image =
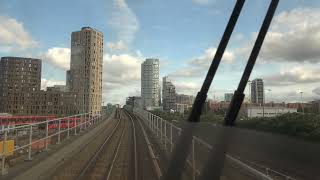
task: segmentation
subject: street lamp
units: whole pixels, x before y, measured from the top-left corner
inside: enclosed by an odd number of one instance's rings
[[[248,110],[250,106],[251,108],[252,106],[252,102],[251,91],[252,81],[250,80],[249,79],[247,83],[249,84],[249,89],[248,87],[249,91],[249,98],[248,96],[249,100],[249,103],[247,107]],[[252,108],[251,110],[250,108],[249,116],[251,117]]]
[[[302,99],[303,92],[302,91],[298,92],[300,93],[301,103],[302,115],[303,121],[304,119],[304,112],[303,101],[303,97]]]
[[[251,89],[252,81],[250,80],[248,80],[249,88],[249,95],[250,103],[252,103],[251,94]]]
[[[102,101],[102,105],[101,109],[100,114],[106,113],[107,112],[103,112],[104,105],[104,101]],[[106,109],[106,108],[105,107],[105,109]]]
[[[269,89],[264,90],[270,92],[273,90]],[[264,98],[265,100],[266,98],[265,99],[266,95],[266,93]]]
[[[266,89],[262,92],[264,93],[263,102],[263,118],[264,116],[264,109],[266,96],[265,91],[267,91],[271,92],[271,89]]]

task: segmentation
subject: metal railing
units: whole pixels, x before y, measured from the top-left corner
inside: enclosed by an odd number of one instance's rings
[[[156,115],[144,110],[134,108],[134,113],[141,118],[150,129],[153,133],[160,141],[160,143],[166,152],[171,156],[173,149],[176,144],[181,133],[182,129]],[[236,165],[247,172],[252,176],[258,179],[271,180],[276,177],[281,179],[290,180],[296,180],[289,176],[261,165],[227,154],[226,159],[231,163]],[[189,155],[186,162],[192,171],[192,179],[196,180],[199,175],[200,175],[202,167],[207,159],[204,157],[209,157],[210,150],[213,148],[210,144],[199,138],[193,135],[192,140],[191,152]],[[205,156],[206,152],[208,156]]]
[[[99,122],[103,119],[101,114],[84,113],[76,115],[38,122],[25,125],[3,128],[0,132],[1,141],[3,142],[2,151],[0,155],[1,159],[1,173],[2,175],[6,174],[6,170],[5,165],[7,156],[10,154],[19,153],[19,151],[27,151],[27,161],[32,160],[33,145],[37,145],[41,144],[41,148],[34,148],[39,149],[49,150],[48,146],[52,144],[52,137],[56,137],[56,144],[60,144],[63,135],[65,139],[69,139],[72,134],[76,135],[80,132]],[[8,140],[16,140],[20,143],[17,145],[15,144],[14,148],[7,149],[7,144],[6,144]]]

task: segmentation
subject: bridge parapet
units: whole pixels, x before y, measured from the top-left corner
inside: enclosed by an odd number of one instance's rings
[[[147,126],[155,136],[159,139],[160,143],[168,154],[171,155],[176,144],[183,129],[166,120],[145,110],[141,109],[134,108],[133,112],[143,120]],[[233,156],[229,154],[226,154],[226,161],[231,164],[248,173],[252,177],[254,177],[254,179],[271,180],[275,177],[278,179],[295,180],[295,178],[289,176],[272,169],[256,163]],[[213,147],[213,146],[203,140],[199,137],[193,136],[191,150],[186,162],[192,172],[192,179],[195,180],[197,179],[201,172],[202,167],[206,162],[206,158],[202,158],[206,152],[208,156]]]

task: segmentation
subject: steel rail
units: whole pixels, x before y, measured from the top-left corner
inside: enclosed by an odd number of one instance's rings
[[[82,169],[80,174],[79,175],[76,179],[82,179],[87,172],[97,160],[98,155],[99,156],[103,149],[106,144],[109,143],[110,140],[113,136],[118,128],[121,121],[121,119],[119,119],[116,126],[111,133],[105,140],[103,143],[91,158],[84,168]]]
[[[126,114],[127,114],[131,121],[133,126],[133,130],[134,146],[134,175],[135,173],[134,178],[134,180],[138,180],[138,167],[137,152],[136,137],[135,125],[132,117],[130,114],[130,113],[127,112],[127,110],[124,110]]]
[[[126,129],[123,129],[121,134],[120,139],[117,146],[116,151],[113,157],[112,162],[109,169],[108,173],[106,177],[106,180],[110,180],[109,179],[111,176],[112,171],[115,163],[118,156],[118,154],[120,147],[122,143],[123,138],[125,130]]]
[[[138,122],[142,130],[143,134],[144,137],[147,144],[149,155],[151,158],[154,166],[154,170],[158,179],[161,179],[163,175],[163,174],[160,167],[156,157],[154,151],[152,147],[152,145],[144,128],[140,120],[135,116],[137,115],[134,115],[135,119],[137,119]]]

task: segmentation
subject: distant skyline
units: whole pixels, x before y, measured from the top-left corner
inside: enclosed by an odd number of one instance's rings
[[[65,83],[65,71],[69,69],[70,57],[71,32],[76,31],[85,26],[90,26],[104,33],[103,101],[107,102],[124,104],[126,96],[140,95],[140,71],[141,63],[147,58],[158,58],[160,62],[160,81],[163,76],[168,75],[176,86],[177,93],[195,95],[199,90],[236,0],[193,0],[179,1],[159,0],[141,1],[111,0],[107,1],[97,0],[90,1],[79,0],[58,1],[12,0],[1,0],[0,5],[0,57],[7,56],[17,56],[39,58],[43,59],[42,78],[42,87]],[[263,78],[266,89],[271,89],[271,95],[267,94],[267,101],[271,100],[280,102],[285,101],[289,102],[300,101],[299,91],[303,91],[304,102],[320,98],[320,2],[316,0],[281,0],[262,50],[250,79]],[[224,93],[232,92],[237,86],[252,46],[253,39],[261,24],[270,0],[247,0],[223,59],[208,95],[212,100],[214,96],[220,100],[224,100]]]

